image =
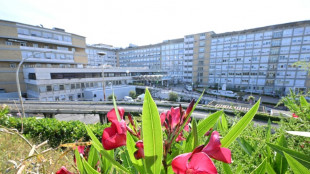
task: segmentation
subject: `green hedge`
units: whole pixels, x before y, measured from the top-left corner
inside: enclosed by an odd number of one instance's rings
[[[50,145],[53,147],[56,147],[61,144],[66,143],[70,143],[75,142],[83,137],[83,141],[89,141],[90,139],[85,128],[84,123],[77,121],[59,121],[53,118],[53,119],[50,118],[38,119],[34,117],[31,117],[23,119],[24,132],[23,132],[26,137],[30,137],[38,141],[43,141],[48,140]],[[5,116],[7,115],[0,115],[0,125],[10,128],[15,128],[21,131],[21,120],[20,118]],[[103,129],[109,125],[103,125],[98,123],[94,124],[89,125],[89,126],[97,137],[101,140]]]

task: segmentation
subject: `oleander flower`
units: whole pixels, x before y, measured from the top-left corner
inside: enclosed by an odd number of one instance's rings
[[[123,119],[124,111],[124,109],[119,107],[118,110],[120,115],[120,119],[122,120],[119,121],[116,114],[115,109],[111,109],[108,113],[107,116],[110,122],[111,122],[111,126],[107,128],[104,129],[102,137],[102,142],[104,149],[109,150],[116,149],[114,148],[120,147],[126,145],[126,133],[127,129],[126,127],[126,123]]]
[[[62,166],[56,173],[57,174],[74,174],[70,172],[65,168],[67,167]]]
[[[293,113],[292,116],[294,118],[298,118],[299,116],[297,114]]]
[[[138,140],[140,141],[137,141],[135,146],[138,150],[134,153],[134,157],[138,160],[139,159],[144,158],[144,146],[142,140]]]
[[[174,172],[180,174],[194,173],[209,174],[216,174],[217,172],[216,168],[213,162],[210,158],[210,157],[220,161],[222,161],[226,163],[231,163],[231,152],[228,148],[224,148],[220,147],[221,145],[220,141],[219,134],[217,131],[213,131],[211,135],[209,143],[204,147],[203,146],[203,145],[196,148],[190,153],[181,154],[174,158],[171,164]]]

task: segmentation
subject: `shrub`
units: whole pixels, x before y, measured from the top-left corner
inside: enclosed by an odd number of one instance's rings
[[[111,101],[113,100],[113,94],[112,94],[108,96],[108,100]],[[115,100],[117,100],[117,97],[114,95]]]
[[[56,147],[63,143],[70,143],[75,142],[82,138],[83,138],[83,141],[88,141],[89,137],[84,126],[85,124],[79,121],[59,121],[53,118],[38,119],[34,117],[30,117],[28,118],[24,118],[23,121],[24,131],[24,135],[28,136],[40,142],[42,141],[49,140],[49,144],[53,147]],[[21,131],[21,122],[20,118],[12,117],[5,115],[0,115],[0,125],[10,128],[15,128]],[[104,128],[109,125],[103,125],[98,123],[90,125],[89,126],[95,134],[97,138],[101,139],[102,133]]]
[[[178,97],[178,94],[173,92],[171,92],[170,91],[168,100],[171,101],[177,101]]]
[[[135,91],[131,91],[130,90],[129,95],[132,99],[135,99],[136,97],[136,92]]]

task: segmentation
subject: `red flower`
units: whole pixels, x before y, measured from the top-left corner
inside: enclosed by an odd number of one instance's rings
[[[63,166],[62,165],[61,169],[60,169],[55,173],[58,174],[74,174],[70,172]]]
[[[213,131],[211,135],[209,143],[206,146],[202,151],[204,152],[212,158],[213,158],[220,161],[227,163],[231,163],[231,151],[227,148],[223,148],[219,146],[221,146],[220,137],[219,139],[219,134],[217,131]]]
[[[299,116],[294,113],[292,114],[293,118],[298,118]]]
[[[138,160],[139,159],[144,158],[144,146],[142,140],[138,140],[140,141],[137,141],[135,146],[138,150],[134,153],[134,157]]]
[[[210,141],[206,147],[200,146],[196,148],[193,152],[189,153],[182,154],[174,158],[171,164],[172,164],[172,168],[174,172],[180,174],[193,173],[210,174],[217,173],[217,171],[214,164],[210,158],[210,157],[224,162],[227,163],[231,163],[231,152],[229,149],[220,147],[221,145],[218,132],[214,131],[211,135]]]
[[[201,174],[217,174],[217,171],[213,162],[209,157],[208,155],[203,152],[200,150],[204,147],[202,146],[198,146],[192,153],[188,153],[182,154],[174,158],[171,164],[172,166],[173,171],[178,174],[198,173]]]
[[[104,149],[109,150],[114,149],[118,147],[126,145],[126,132],[127,128],[126,127],[126,123],[123,119],[124,112],[123,108],[118,108],[118,109],[120,116],[121,121],[118,121],[116,114],[114,109],[110,110],[107,115],[108,118],[111,123],[111,127],[105,128],[103,132],[102,138],[102,142]]]

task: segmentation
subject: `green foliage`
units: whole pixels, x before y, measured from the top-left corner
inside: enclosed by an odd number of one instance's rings
[[[169,95],[168,101],[169,99],[169,101],[173,101],[176,102],[178,98],[178,94],[174,92],[170,92]]]
[[[135,99],[136,97],[136,92],[135,91],[131,91],[130,90],[129,95],[132,99]]]
[[[113,100],[113,95],[116,101],[117,99],[117,97],[113,94],[112,94],[108,96],[108,100],[111,101]]]
[[[303,95],[304,94],[296,94],[290,88],[290,92],[289,95],[286,96],[281,99],[277,105],[277,106],[283,103],[289,110],[299,116],[301,119],[306,120],[310,120],[310,104],[308,103]]]
[[[43,141],[48,140],[50,145],[53,147],[56,147],[64,143],[70,143],[75,142],[84,137],[84,141],[88,141],[89,137],[87,133],[83,123],[79,121],[59,121],[53,118],[53,119],[50,118],[38,119],[34,117],[23,118],[24,126],[24,135],[32,138],[40,142]],[[7,115],[2,115],[4,116],[0,116],[0,125],[10,128],[15,128],[21,131],[21,122],[20,118],[5,116]],[[90,129],[95,133],[96,137],[101,138],[103,130],[108,125],[103,125],[98,123],[90,125]]]

